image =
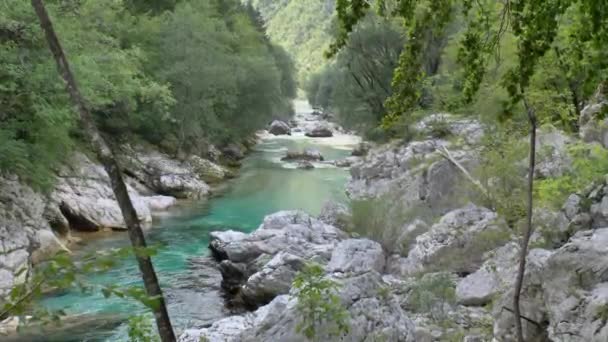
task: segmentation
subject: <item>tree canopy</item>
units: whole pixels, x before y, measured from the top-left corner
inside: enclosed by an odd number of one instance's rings
[[[220,145],[246,137],[275,117],[288,116],[291,110],[290,101],[296,94],[295,67],[288,54],[280,47],[270,42],[256,12],[242,5],[238,0],[172,1],[159,0],[150,2],[126,0],[108,2],[89,0],[76,1],[47,1],[47,7],[86,99],[102,131],[115,137],[114,141],[142,139],[160,146],[170,153],[184,152],[201,153],[210,143]],[[70,109],[70,105],[31,7],[28,2],[1,2],[0,11],[0,170],[16,174],[40,188],[49,188],[52,171],[71,149],[81,146],[82,134]]]
[[[603,1],[589,0],[516,1],[390,0],[371,2],[360,0],[338,0],[336,4],[338,22],[334,40],[327,52],[328,57],[337,56],[337,60],[350,53],[348,47],[365,25],[364,17],[379,16],[398,24],[399,30],[403,37],[403,48],[391,78],[390,95],[385,97],[382,126],[386,129],[413,122],[420,111],[439,110],[466,113],[481,113],[482,119],[493,120],[523,120],[524,97],[536,111],[541,122],[554,124],[569,130],[577,130],[577,117],[585,101],[599,84],[608,80],[605,45],[607,38],[608,8]]]

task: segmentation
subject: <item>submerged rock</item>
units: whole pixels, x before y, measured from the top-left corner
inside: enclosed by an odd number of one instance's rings
[[[306,131],[305,135],[309,137],[331,137],[333,136],[333,132],[329,124],[323,123],[317,125],[313,128]]]
[[[302,151],[288,151],[286,155],[280,160],[285,161],[322,161],[325,159],[322,155],[318,150],[312,149],[305,149]]]
[[[175,205],[177,202],[176,198],[171,196],[164,196],[160,195],[156,196],[146,196],[141,198],[151,211],[161,211],[166,210],[171,207]]]
[[[302,161],[298,162],[297,168],[300,169],[306,170],[310,170],[315,168],[313,164],[311,162],[307,161]]]

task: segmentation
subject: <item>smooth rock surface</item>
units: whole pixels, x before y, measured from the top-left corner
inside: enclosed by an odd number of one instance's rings
[[[277,135],[291,135],[291,127],[286,123],[282,121],[278,120],[274,120],[269,126],[268,131],[270,134]]]
[[[438,223],[432,226],[429,231],[416,237],[416,241],[410,249],[406,259],[402,263],[398,273],[403,276],[410,276],[429,269],[438,269],[446,271],[471,273],[477,270],[483,261],[482,254],[506,242],[508,235],[504,237],[506,229],[505,223],[498,219],[497,214],[485,208],[471,205],[455,210],[443,216]]]

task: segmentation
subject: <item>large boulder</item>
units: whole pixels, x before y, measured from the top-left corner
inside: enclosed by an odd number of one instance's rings
[[[572,143],[572,139],[564,133],[554,128],[546,128],[539,130],[537,136],[537,153],[536,178],[552,178],[559,177],[571,171],[572,159],[568,152],[568,146]]]
[[[196,156],[189,156],[188,163],[192,168],[195,173],[199,175],[202,180],[208,183],[216,183],[224,180],[228,178],[232,178],[234,175],[230,171],[223,167],[209,160]]]
[[[385,196],[391,196],[394,203],[399,203],[402,211],[412,211],[418,213],[418,218],[426,220],[445,213],[466,204],[465,199],[472,194],[470,183],[463,175],[459,168],[443,156],[439,151],[444,145],[449,147],[452,158],[469,170],[475,169],[478,159],[476,151],[457,148],[451,148],[449,142],[438,140],[413,141],[404,145],[400,143],[391,143],[371,150],[365,158],[351,166],[350,171],[351,176],[346,191],[351,199],[379,198]]]
[[[278,120],[275,120],[269,125],[268,132],[274,135],[291,135],[291,130],[290,126],[286,123],[282,121]]]
[[[59,207],[68,220],[72,229],[86,231],[96,231],[105,228],[109,228],[117,230],[126,230],[127,227],[117,201],[113,198],[113,194],[109,194],[104,198],[95,198],[91,194],[83,195],[79,195],[73,190],[74,188],[60,187],[54,196],[61,203]],[[136,199],[132,198],[132,202],[137,213],[139,221],[144,224],[148,224],[152,221],[150,210],[146,203],[139,198]],[[72,183],[75,188],[80,186]]]
[[[205,197],[210,193],[210,188],[200,175],[209,171],[209,164],[202,159],[193,156],[184,162],[174,159],[163,153],[153,149],[139,146],[121,146],[122,152],[118,156],[124,169],[126,174],[132,177],[139,183],[144,185],[154,193],[171,196],[178,198],[200,199]]]
[[[77,153],[71,159],[70,164],[62,169],[58,174],[58,179],[51,197],[53,204],[59,208],[61,212],[68,220],[72,229],[94,231],[104,228],[121,229],[126,229],[126,225],[110,184],[110,179],[102,166],[94,163],[84,154]],[[141,223],[148,223],[152,221],[150,209],[147,204],[132,187],[126,186]]]
[[[398,260],[399,265],[392,265],[391,268],[401,275],[410,276],[417,273],[435,270],[441,270],[459,273],[470,273],[476,271],[483,262],[483,253],[499,246],[510,239],[506,224],[498,218],[496,213],[484,208],[470,204],[462,208],[450,212],[442,217],[439,222],[431,227],[428,231],[416,237],[415,242],[409,250],[407,257]]]
[[[475,272],[468,275],[459,282],[456,288],[456,296],[459,303],[465,305],[484,305],[492,301],[493,297],[499,293],[507,284],[511,284],[509,277],[514,278],[513,266],[518,255],[519,249],[516,243],[510,243],[496,250],[494,257],[487,261]]]
[[[573,235],[576,230],[575,226],[571,224],[566,214],[563,210],[557,211],[553,211],[546,208],[535,208],[533,214],[533,221],[534,231],[531,240],[531,244],[552,248],[558,248],[566,242]],[[525,218],[520,221],[519,227],[522,229],[525,224]]]
[[[366,155],[372,147],[370,143],[366,142],[362,142],[358,145],[352,150],[351,154],[352,156],[361,157]]]
[[[308,260],[327,265],[332,256],[332,252],[338,243],[347,237],[345,233],[301,211],[283,211],[265,217],[263,222],[257,230],[250,234],[246,234],[235,232],[215,232],[211,234],[210,248],[214,257],[222,261],[220,266],[223,287],[234,295],[236,303],[243,303],[250,307],[254,307],[265,304],[278,295],[287,293],[295,275]]]
[[[517,271],[520,251],[518,243],[510,242],[503,246],[486,254],[484,264],[475,272],[468,275],[459,281],[456,290],[456,296],[459,303],[464,305],[479,306],[488,304],[498,296],[506,292],[512,288],[514,284]],[[533,249],[529,251],[526,268],[525,279],[534,282],[539,282],[538,274],[542,269],[551,252],[543,249]]]
[[[437,113],[435,114],[429,115],[420,120],[415,127],[418,132],[432,138],[440,138],[444,135],[451,135],[462,138],[467,144],[475,144],[481,141],[484,134],[484,129],[480,122],[476,120],[468,118],[461,118],[451,114],[445,113]]]
[[[341,229],[345,229],[348,225],[351,220],[352,215],[349,207],[345,204],[329,200],[325,202],[321,210],[321,212],[317,218],[325,223]]]
[[[582,140],[586,142],[595,142],[600,143],[603,147],[608,148],[608,118],[606,115],[608,111],[608,98],[606,94],[608,91],[605,86],[600,85],[595,95],[588,105],[583,108],[579,119],[579,133]]]
[[[377,242],[366,239],[349,239],[341,242],[337,245],[327,266],[327,271],[333,273],[339,272],[342,273],[358,273],[367,272],[371,270],[378,272],[383,272],[386,260],[386,257],[381,245]]]
[[[257,272],[250,276],[242,287],[241,294],[243,300],[254,305],[261,303],[266,304],[279,295],[289,293],[293,281],[296,275],[305,265],[305,259],[287,252],[279,252]]]
[[[578,232],[568,243],[558,250],[548,259],[546,269],[542,274],[543,282],[542,288],[544,294],[543,299],[548,312],[549,322],[548,330],[550,339],[557,342],[572,341],[571,336],[579,336],[581,341],[608,341],[608,321],[606,317],[608,310],[608,227],[591,231]]]
[[[346,168],[351,166],[359,161],[359,157],[349,157],[342,159],[334,160],[333,163],[336,167],[341,167]]]
[[[521,319],[525,341],[536,342],[541,342],[548,341],[546,326],[548,319],[547,313],[544,304],[544,295],[542,289],[543,273],[552,252],[540,249],[538,250],[531,250],[527,256],[526,271],[524,276],[523,285],[520,297],[520,305],[521,315],[527,319]],[[492,314],[494,319],[493,330],[494,337],[500,341],[515,341],[516,337],[515,322],[513,312],[513,286],[511,285],[502,292],[497,295],[493,302]],[[517,260],[512,260],[516,263],[511,266],[511,272],[504,275],[500,275],[503,279],[514,278]],[[513,284],[515,280],[510,280]]]
[[[322,155],[318,150],[314,149],[307,148],[302,151],[288,151],[286,155],[280,160],[284,161],[322,161],[325,159]]]
[[[245,157],[246,148],[243,145],[237,144],[232,143],[227,145],[222,148],[222,153],[223,157],[229,160],[234,161],[238,161],[244,159]]]
[[[608,174],[607,177],[592,184],[579,193],[571,194],[563,205],[561,212],[565,215],[568,222],[568,227],[564,232],[563,236],[569,237],[578,231],[606,227],[608,226]]]
[[[309,137],[331,137],[333,136],[333,132],[331,128],[328,124],[324,123],[320,123],[313,127],[313,128],[306,131],[305,135]]]
[[[51,228],[46,218],[45,213],[46,198],[20,182],[17,177],[5,176],[0,176],[0,300],[9,293],[13,286],[23,283],[28,278],[33,262],[39,262],[49,257],[62,248]],[[35,253],[36,257],[31,256]]]
[[[554,341],[559,342],[582,341],[608,341],[608,322],[604,319],[608,300],[608,238],[608,227],[598,229],[578,232],[564,245],[553,252],[532,250],[528,257],[528,263],[521,296],[522,315],[527,319],[522,320],[526,341]],[[513,290],[507,290],[496,300],[494,307],[494,335],[497,339],[507,341],[514,340],[515,335],[513,314],[507,309],[512,307]]]
[[[372,271],[360,275],[343,278],[332,278],[341,285],[340,295],[342,304],[350,316],[348,333],[343,336],[333,336],[326,333],[333,328],[332,322],[318,322],[316,328],[318,340],[327,341],[335,340],[346,341],[399,341],[406,342],[415,341],[414,332],[414,325],[408,315],[401,307],[397,299],[393,294],[388,293],[382,298],[378,297],[378,293],[387,285],[377,272]],[[278,296],[268,304],[259,308],[254,312],[226,318],[213,323],[210,327],[198,330],[194,329],[186,330],[179,338],[179,342],[197,342],[204,338],[211,342],[241,342],[266,341],[289,342],[304,342],[309,340],[303,335],[297,332],[297,327],[301,320],[301,316],[297,309],[297,298],[293,292],[288,295]]]

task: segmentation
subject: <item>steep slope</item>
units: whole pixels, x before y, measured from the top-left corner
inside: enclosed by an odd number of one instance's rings
[[[307,1],[295,0],[242,0],[246,2],[250,2],[261,14],[266,23],[268,34],[273,41],[286,49],[294,58],[297,64],[299,72],[301,78],[317,70],[326,63],[323,54],[331,39],[331,24],[334,13],[335,0],[311,0]]]

